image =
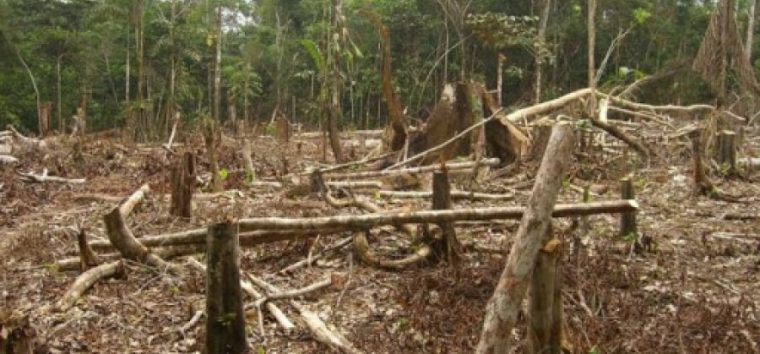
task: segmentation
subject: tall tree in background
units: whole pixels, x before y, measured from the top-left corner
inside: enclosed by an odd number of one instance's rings
[[[756,10],[757,0],[750,0],[750,7],[748,13],[747,38],[745,45],[745,49],[747,60],[751,63],[752,55],[753,42],[756,19]]]
[[[213,97],[212,110],[212,116],[217,122],[221,121],[220,111],[221,103],[221,76],[222,54],[223,27],[222,8],[222,4],[221,0],[217,0],[215,10],[215,30],[214,39],[215,47]]]

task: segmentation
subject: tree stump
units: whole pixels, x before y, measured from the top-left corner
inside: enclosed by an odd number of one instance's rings
[[[561,256],[561,241],[554,239],[551,225],[544,238],[549,240],[539,253],[530,286],[528,330],[528,353],[562,354],[564,327],[563,310],[561,293],[562,289],[562,275],[559,269],[559,263]]]
[[[432,199],[432,208],[436,210],[451,209],[452,205],[450,191],[450,185],[447,171],[445,169],[434,173],[432,186],[433,190]],[[443,230],[442,239],[442,247],[449,264],[455,266],[459,264],[461,259],[461,245],[457,239],[455,230],[451,222],[439,223],[439,227]]]
[[[715,158],[718,163],[725,172],[729,174],[732,174],[736,172],[736,159],[737,161],[736,152],[737,149],[736,144],[736,139],[737,135],[735,132],[728,130],[724,130],[717,133],[716,137]]]
[[[625,237],[637,234],[636,215],[635,211],[621,214],[621,221],[620,236]],[[633,182],[631,177],[626,177],[620,180],[621,199],[628,200],[635,200],[635,192]]]
[[[196,174],[196,163],[194,154],[191,152],[185,152],[178,162],[173,168],[171,172],[171,206],[170,211],[171,215],[187,218],[192,218],[192,200],[194,189]]]
[[[693,172],[693,176],[695,187],[695,194],[700,195],[708,195],[714,191],[714,187],[706,175],[703,158],[704,152],[704,145],[702,141],[703,132],[704,128],[698,128],[690,133],[689,137],[690,137],[692,144]]]
[[[510,352],[511,333],[518,320],[518,314],[522,306],[522,301],[532,281],[532,276],[539,252],[545,245],[544,238],[551,223],[552,210],[556,202],[565,175],[569,169],[572,159],[572,150],[575,145],[573,128],[566,124],[558,124],[554,127],[528,203],[505,266],[493,295],[487,305],[479,344],[476,350],[478,354]]]
[[[209,227],[207,238],[207,271],[206,304],[207,317],[206,322],[206,342],[205,353],[212,354],[236,354],[249,352],[246,339],[241,287],[240,282],[238,234],[230,221]]]
[[[551,134],[552,128],[552,123],[546,121],[536,126],[535,130],[532,144],[530,154],[531,160],[540,162],[542,159]]]
[[[40,137],[43,138],[47,136],[49,132],[50,128],[50,118],[52,110],[52,102],[46,102],[40,106],[38,121],[38,125]]]
[[[291,136],[290,124],[286,118],[280,115],[275,121],[276,125],[276,137],[277,141],[284,144],[288,143]]]

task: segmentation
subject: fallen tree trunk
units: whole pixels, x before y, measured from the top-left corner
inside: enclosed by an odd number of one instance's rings
[[[37,150],[42,150],[47,149],[48,145],[45,140],[38,139],[26,137],[15,129],[12,125],[8,125],[7,128],[11,133],[14,138],[14,140],[21,144],[24,147],[30,150],[36,151]]]
[[[350,173],[334,174],[325,174],[324,179],[355,179],[372,178],[409,173],[421,173],[437,171],[441,169],[441,164],[434,164],[436,165],[431,165],[413,168],[391,170],[389,169],[377,171],[367,171]],[[472,168],[477,163],[472,161],[462,162],[447,163],[446,168],[451,171],[456,170],[464,170]],[[495,166],[499,164],[500,160],[497,158],[491,158],[480,161],[479,166]]]
[[[13,164],[18,163],[19,160],[16,158],[12,156],[6,155],[0,155],[0,164]]]
[[[555,125],[533,188],[531,197],[523,217],[505,267],[494,293],[487,306],[480,340],[476,352],[480,354],[510,352],[509,343],[524,296],[529,286],[539,250],[543,247],[552,216],[552,212],[565,174],[569,169],[574,141],[573,131],[570,125]]]
[[[71,179],[54,176],[47,176],[47,170],[45,169],[41,175],[36,175],[32,173],[27,173],[17,172],[18,175],[24,178],[27,182],[42,183],[50,182],[54,183],[73,184],[82,184],[86,182],[86,179]]]
[[[505,201],[514,200],[515,196],[514,194],[493,194],[464,191],[451,191],[450,195],[452,199],[496,201]],[[366,193],[371,193],[377,196],[383,197],[403,199],[427,199],[432,198],[433,194],[432,192],[418,191],[394,191],[380,190],[378,191],[366,191]]]
[[[180,268],[168,263],[152,252],[137,240],[126,224],[124,218],[143,200],[150,189],[147,183],[139,189],[118,206],[114,208],[107,214],[103,218],[106,229],[109,239],[116,249],[127,259],[135,261],[139,263],[155,267],[162,271],[167,270],[173,273],[180,273]]]
[[[266,243],[297,239],[303,237],[314,237],[318,234],[324,235],[342,232],[335,228],[334,230],[325,230],[318,232],[314,232],[299,230],[263,230],[241,233],[239,236],[240,247],[251,247]],[[170,234],[140,237],[139,241],[146,247],[165,247],[176,246],[199,245],[205,244],[205,239],[206,229],[194,229]],[[111,243],[107,241],[94,241],[89,244],[94,249],[100,251],[112,251],[113,247]]]
[[[593,125],[605,131],[611,135],[621,140],[626,143],[645,158],[649,158],[651,154],[650,150],[640,142],[632,137],[631,137],[616,127],[600,120],[592,117],[591,121]]]
[[[342,139],[353,139],[358,137],[365,138],[373,138],[377,139],[382,138],[384,134],[384,130],[357,130],[353,131],[344,131],[339,134]],[[294,139],[313,139],[322,138],[323,132],[305,132],[294,135]]]
[[[521,219],[525,212],[525,208],[519,207],[494,207],[492,208],[481,208],[446,210],[427,210],[411,212],[389,212],[359,215],[346,215],[327,217],[301,218],[291,218],[271,217],[244,219],[239,220],[240,231],[257,230],[303,230],[318,231],[331,229],[336,230],[365,230],[369,228],[388,225],[422,223],[433,223],[499,219]],[[638,203],[632,200],[616,200],[576,204],[560,204],[555,206],[552,217],[569,217],[600,214],[621,213],[635,211],[639,208]]]
[[[562,108],[569,104],[585,98],[591,95],[592,91],[590,88],[585,88],[568,94],[553,100],[548,101],[535,105],[517,110],[501,118],[508,121],[508,122],[515,123],[523,121],[527,121],[532,118],[552,112]]]
[[[55,306],[61,311],[66,311],[72,307],[90,287],[92,287],[98,280],[109,277],[118,276],[125,274],[125,269],[122,261],[114,261],[114,262],[103,264],[94,268],[92,268],[81,274]]]

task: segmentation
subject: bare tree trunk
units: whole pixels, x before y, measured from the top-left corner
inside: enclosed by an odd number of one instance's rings
[[[13,49],[20,63],[21,63],[28,75],[32,84],[35,93],[36,99],[36,104],[38,119],[39,120],[41,112],[41,99],[39,90],[36,81],[35,76],[26,62],[23,58],[20,52],[17,47],[13,45],[7,37],[3,34],[2,34],[6,41]]]
[[[249,353],[245,329],[245,319],[243,309],[240,270],[238,235],[230,221],[215,225],[209,228],[207,239],[206,311],[207,312],[205,352],[209,354],[236,354]]]
[[[127,26],[127,45],[126,49],[125,78],[125,100],[127,108],[130,104],[130,67],[131,69],[130,63],[131,59],[130,50],[130,42],[131,30],[128,23]]]
[[[503,74],[503,68],[507,58],[502,54],[500,52],[497,56],[497,102],[500,108],[502,106]]]
[[[220,114],[221,96],[221,77],[222,45],[222,6],[218,2],[216,12],[216,52],[215,57],[214,80],[214,94],[212,112],[213,117],[218,123],[221,118]]]
[[[541,101],[543,74],[543,60],[541,51],[538,51],[535,59],[536,71],[535,94],[534,101],[537,105]],[[540,44],[544,46],[546,34],[545,35],[548,24],[548,19],[551,11],[552,1],[550,0],[544,0],[544,6],[538,30],[538,39]]]
[[[590,117],[594,117],[596,113],[596,107],[597,99],[595,94],[597,85],[596,81],[595,60],[595,42],[596,38],[595,23],[597,0],[588,0],[588,21],[587,25],[588,33],[588,85],[592,92],[589,102],[588,113]]]
[[[510,353],[509,342],[525,294],[530,284],[538,253],[544,245],[544,237],[551,222],[551,214],[561,186],[564,175],[568,170],[574,145],[574,135],[571,125],[556,125],[550,139],[528,203],[505,267],[494,293],[487,306],[481,338],[476,352],[480,354],[495,353]]]
[[[62,109],[62,105],[61,70],[61,65],[62,57],[60,54],[57,58],[56,67],[56,86],[57,104],[56,102],[57,110],[58,130],[62,135],[64,132],[63,128]]]
[[[748,15],[747,39],[745,44],[746,48],[745,50],[746,52],[747,60],[751,62],[752,56],[752,52],[754,32],[756,19],[755,18],[757,0],[750,0],[750,7]]]

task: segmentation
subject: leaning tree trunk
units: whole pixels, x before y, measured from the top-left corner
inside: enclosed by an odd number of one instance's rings
[[[476,353],[509,353],[509,341],[526,292],[531,282],[531,276],[535,267],[538,254],[544,244],[544,238],[551,222],[551,214],[559,193],[564,175],[569,170],[574,142],[573,131],[571,125],[556,125],[552,134],[536,179],[528,205],[523,217],[505,267],[492,297],[487,304],[482,334]]]

